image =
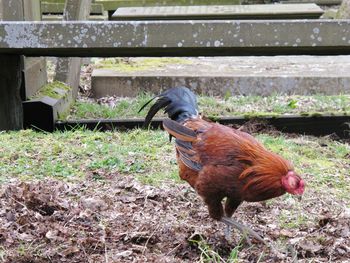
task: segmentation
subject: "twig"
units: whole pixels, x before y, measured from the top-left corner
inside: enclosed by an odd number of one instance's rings
[[[146,241],[145,245],[144,246],[142,251],[142,255],[144,255],[145,251],[146,251],[147,247],[148,244],[150,239],[154,236],[155,233],[159,228],[160,225],[159,222],[156,228],[151,234]]]
[[[169,256],[172,252],[176,251],[178,247],[179,248],[181,245],[181,243],[179,244],[167,253],[165,257]]]

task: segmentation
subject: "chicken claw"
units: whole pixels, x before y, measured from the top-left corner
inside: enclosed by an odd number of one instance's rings
[[[222,217],[220,221],[227,225],[228,227],[226,231],[225,230],[225,235],[227,235],[228,230],[231,226],[239,230],[245,236],[245,240],[246,238],[248,244],[251,245],[251,242],[249,238],[248,239],[248,234],[261,242],[267,246],[269,246],[268,245],[265,240],[260,237],[256,232],[232,219],[224,216],[225,217]]]

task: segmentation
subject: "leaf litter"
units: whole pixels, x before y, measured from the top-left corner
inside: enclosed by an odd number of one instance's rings
[[[308,262],[312,259],[316,262],[346,262],[350,251],[350,210],[338,205],[338,209],[332,210],[334,203],[323,203],[305,204],[306,213],[321,213],[320,219],[303,224],[296,228],[280,227],[276,218],[283,209],[290,209],[292,214],[294,199],[278,200],[272,204],[264,203],[252,203],[242,205],[233,217],[251,226],[269,242],[277,246],[282,253],[275,253],[257,242],[251,248],[242,240],[239,233],[234,232],[230,240],[225,239],[223,225],[210,219],[203,203],[194,191],[187,185],[170,182],[158,187],[140,184],[134,177],[115,174],[107,174],[103,179],[95,180],[91,176],[80,182],[66,182],[50,179],[43,181],[20,182],[16,180],[0,187],[0,259],[4,262],[31,262],[35,263],[48,262],[217,262],[203,259],[204,247],[218,254],[223,262],[236,262],[229,255],[239,245],[237,262],[293,262],[297,257],[300,262]]]

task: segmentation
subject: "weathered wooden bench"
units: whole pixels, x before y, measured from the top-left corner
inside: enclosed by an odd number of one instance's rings
[[[291,19],[308,19],[319,18],[324,12],[318,5],[310,3],[312,4],[279,4],[257,5],[225,5],[217,6],[213,5],[207,6],[170,6],[148,7],[129,7],[119,8],[112,14],[112,20],[178,20],[185,19],[189,20],[212,19]]]
[[[35,56],[91,57],[96,56],[102,57],[129,56],[208,56],[247,55],[289,55],[293,54],[336,55],[341,54],[350,55],[350,20],[325,20],[319,21],[297,20],[278,20],[260,21],[238,20],[206,21],[198,20],[196,21],[166,21],[76,22],[40,22],[36,23],[24,22],[0,22],[0,65],[2,69],[0,73],[0,130],[9,129],[22,129],[23,123],[22,102],[19,96],[19,92],[22,79],[21,72],[21,55]],[[37,107],[45,114],[52,116],[52,107],[53,101],[38,101]],[[43,125],[48,130],[53,129],[55,118],[42,118],[35,116],[38,120],[37,126]]]

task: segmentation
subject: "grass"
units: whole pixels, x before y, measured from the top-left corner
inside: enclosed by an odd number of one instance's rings
[[[196,245],[198,249],[200,252],[200,257],[199,262],[208,263],[238,263],[239,261],[239,252],[242,246],[241,243],[240,243],[232,249],[227,259],[228,260],[223,259],[219,253],[211,248],[211,246],[200,236],[199,235],[199,240],[189,240],[192,244]]]
[[[14,177],[25,180],[34,178],[41,179],[48,177],[63,178],[69,180],[81,179],[88,174],[97,171],[119,174],[132,174],[136,176],[143,182],[151,184],[158,184],[167,180],[178,180],[176,160],[172,143],[168,143],[168,136],[163,131],[147,131],[138,129],[123,133],[115,132],[94,132],[81,129],[73,131],[49,133],[41,133],[28,130],[16,132],[6,132],[0,133],[0,181],[5,182]],[[349,144],[339,142],[324,138],[306,137],[289,138],[282,135],[276,136],[261,134],[256,137],[267,146],[266,147],[292,161],[297,171],[308,177],[308,186],[318,191],[327,191],[342,199],[350,200],[348,193],[350,189],[350,179],[349,175],[350,161],[349,156],[350,148]]]
[[[248,116],[264,116],[269,115],[296,114],[306,115],[313,114],[350,114],[350,95],[338,95],[326,96],[322,95],[306,96],[295,95],[287,96],[274,95],[269,97],[251,96],[228,96],[225,98],[202,96],[198,97],[199,108],[206,116],[211,117],[239,115]],[[111,118],[117,118],[122,117],[126,118],[139,117],[144,117],[146,113],[146,109],[140,113],[138,112],[142,105],[153,97],[149,94],[141,94],[135,98],[119,98],[113,101],[113,105],[110,106],[105,103],[100,104],[83,101],[78,101],[73,107],[67,119]]]
[[[71,132],[58,132],[50,134],[40,133],[29,130],[4,133],[0,134],[0,181],[5,182],[14,177],[25,180],[30,179],[42,179],[47,177],[62,178],[68,180],[78,180],[84,178],[88,173],[93,174],[97,171],[112,174],[132,174],[140,178],[140,180],[149,183],[156,184],[163,180],[172,179],[176,180],[176,164],[174,160],[174,154],[172,145],[168,143],[165,134],[160,131],[146,131],[136,130],[126,133],[104,133],[79,130]],[[95,179],[99,177],[98,172]]]
[[[0,132],[0,183],[4,184],[14,178],[18,178],[25,181],[37,179],[42,180],[49,178],[56,178],[68,181],[76,181],[83,180],[87,177],[97,180],[104,180],[109,176],[117,176],[130,175],[135,177],[143,183],[161,186],[169,181],[180,182],[177,173],[177,168],[173,144],[169,143],[167,134],[163,131],[143,130],[136,129],[128,132],[96,132],[81,129],[73,131],[45,133],[26,130],[15,132]],[[282,135],[259,134],[255,137],[271,150],[280,154],[293,162],[297,172],[301,174],[307,183],[305,202],[296,203],[293,196],[285,195],[278,199],[269,200],[267,204],[280,209],[275,221],[282,229],[298,230],[318,223],[319,217],[319,211],[305,213],[305,208],[310,204],[312,199],[325,198],[336,200],[337,206],[350,207],[350,174],[349,144],[335,141],[325,138],[317,138],[309,136],[289,137]],[[200,262],[239,262],[240,254],[240,246],[234,247],[228,257],[224,257],[210,247],[205,240],[200,240],[196,244],[200,254]],[[0,246],[0,259],[4,253]],[[288,206],[289,202],[293,204],[291,210]],[[262,253],[259,259],[264,256]]]
[[[167,58],[145,58],[140,61],[134,60],[126,61],[120,58],[97,59],[95,59],[95,67],[98,68],[109,69],[124,72],[132,72],[149,70],[153,70],[156,68],[163,67],[169,64],[191,64],[192,62],[188,60],[180,58],[175,58],[169,57]]]

